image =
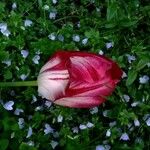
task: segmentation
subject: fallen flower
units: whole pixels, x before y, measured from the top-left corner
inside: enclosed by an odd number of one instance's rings
[[[89,108],[94,107],[104,102],[107,96],[109,96],[114,90],[117,84],[120,80],[122,75],[122,71],[116,63],[106,57],[90,53],[84,52],[79,52],[75,51],[71,52],[59,51],[44,65],[40,71],[38,78],[38,91],[41,96],[59,105],[76,108]]]

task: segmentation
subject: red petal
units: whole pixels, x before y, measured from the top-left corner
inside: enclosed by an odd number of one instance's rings
[[[115,85],[113,81],[109,81],[108,79],[108,82],[102,83],[100,82],[92,84],[92,83],[90,84],[86,82],[80,82],[76,83],[76,87],[75,84],[73,87],[69,86],[69,87],[66,91],[66,95],[69,96],[99,96],[104,97],[109,95],[114,91],[115,87]]]

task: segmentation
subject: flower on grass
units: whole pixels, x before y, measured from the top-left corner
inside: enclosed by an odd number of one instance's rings
[[[73,35],[72,37],[73,41],[78,42],[80,41],[80,36],[78,35]]]
[[[15,137],[15,132],[12,132],[11,135],[11,139]]]
[[[80,124],[79,127],[81,130],[88,129],[86,128],[91,128],[95,125],[93,123],[89,122],[85,125],[86,124]]]
[[[42,111],[43,110],[43,106],[37,106],[35,109],[35,111]]]
[[[9,60],[5,60],[1,62],[5,64],[6,64],[8,68],[11,64],[11,60],[7,59]]]
[[[127,76],[127,75],[123,70],[122,78],[126,78]]]
[[[17,7],[17,5],[15,1],[12,5],[12,9],[16,9]]]
[[[93,114],[99,113],[98,112],[98,107],[94,107],[90,109],[90,113]]]
[[[38,78],[38,91],[41,96],[59,105],[70,107],[79,108],[92,108],[104,102],[107,96],[109,96],[114,90],[117,84],[120,80],[122,75],[122,71],[116,63],[109,59],[105,57],[98,55],[90,53],[84,52],[76,52],[78,51],[70,52],[60,51],[55,54],[41,69]]]
[[[106,137],[110,137],[111,136],[111,132],[109,128],[106,132]]]
[[[91,128],[95,125],[93,123],[89,122],[85,125],[89,128]]]
[[[32,59],[32,60],[34,63],[35,64],[39,64],[40,56],[39,55],[35,55]]]
[[[6,36],[7,37],[9,37],[10,33],[11,34],[9,30],[8,29],[4,31],[2,31],[2,34]]]
[[[44,131],[45,135],[50,133],[54,133],[54,129],[48,124],[46,122]]]
[[[54,20],[56,17],[57,13],[55,12],[50,12],[49,14],[49,18]]]
[[[61,115],[60,114],[57,118],[57,122],[62,122],[63,120],[63,116]]]
[[[24,21],[24,26],[26,27],[30,27],[33,23],[31,20],[27,19]]]
[[[134,122],[135,127],[136,126],[140,126],[140,123],[138,119],[135,119]]]
[[[0,31],[4,36],[8,37],[11,33],[10,32],[7,28],[7,23],[0,23]]]
[[[25,122],[23,118],[19,118],[18,121],[19,128],[22,129],[24,128]]]
[[[20,77],[20,79],[24,81],[28,76],[28,73],[27,75],[25,74],[21,74]]]
[[[110,110],[104,110],[103,112],[103,116],[106,117],[108,117],[110,112]]]
[[[149,82],[149,76],[145,75],[139,78],[139,82],[142,84],[145,84]]]
[[[45,105],[48,109],[52,104],[53,103],[49,101],[45,101]]]
[[[130,98],[128,95],[124,94],[123,97],[123,99],[126,101],[124,102],[129,102]]]
[[[9,110],[13,110],[14,101],[10,101],[6,102],[3,106],[5,109],[11,111]]]
[[[59,131],[58,133],[57,131],[53,133],[53,137],[56,138],[60,137],[59,136]]]
[[[85,45],[87,44],[88,40],[88,38],[84,38],[82,41],[82,44]]]
[[[150,67],[150,63],[147,63],[147,66]]]
[[[136,60],[136,57],[133,55],[126,54],[127,58],[129,63],[131,63],[131,62]]]
[[[35,103],[37,101],[37,97],[34,95],[32,95],[32,99],[31,104]]]
[[[58,142],[53,140],[52,140],[50,144],[51,144],[52,148],[55,149],[55,148],[58,144]]]
[[[48,35],[48,37],[49,39],[54,41],[56,38],[56,37],[55,33],[52,33]]]
[[[103,55],[104,53],[101,49],[99,52],[99,55]]]
[[[82,130],[87,129],[87,126],[83,124],[80,124],[79,128]]]
[[[106,48],[109,49],[113,47],[114,45],[114,43],[113,42],[110,42],[106,43]]]
[[[77,127],[73,127],[72,129],[73,133],[78,133],[79,132],[79,128]]]
[[[57,3],[57,0],[52,0],[52,3],[55,4]]]
[[[29,51],[27,50],[21,50],[21,53],[23,58],[27,58],[28,54],[29,56]]]
[[[130,140],[130,139],[127,133],[123,133],[120,138],[120,140],[126,141]]]
[[[97,147],[96,145],[96,150],[110,150],[111,146],[110,148],[110,145],[98,145]]]
[[[109,125],[111,127],[115,126],[117,123],[116,121],[112,121],[114,122],[110,122]]]
[[[0,23],[0,31],[2,32],[6,30],[7,30],[7,23]]]
[[[146,122],[147,126],[150,126],[150,114],[146,114],[145,116],[144,114],[143,120]]]
[[[22,109],[16,108],[16,110],[14,112],[15,115],[21,115],[19,114],[24,112],[24,110]]]
[[[130,105],[133,107],[135,107],[140,104],[138,101],[136,102],[134,102]]]
[[[31,137],[32,133],[32,128],[30,127],[29,126],[28,130],[26,138],[27,138]]]
[[[147,126],[150,126],[150,116],[146,121]]]
[[[59,41],[63,42],[64,40],[64,36],[60,34],[57,36],[57,37]]]
[[[29,141],[26,143],[30,146],[34,146],[34,142],[33,141]]]
[[[77,22],[77,27],[80,28],[81,26],[80,22]]]

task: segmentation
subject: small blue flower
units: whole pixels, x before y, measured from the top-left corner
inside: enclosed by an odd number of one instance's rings
[[[19,118],[18,121],[19,128],[22,129],[24,128],[25,122],[23,118]]]
[[[56,17],[57,13],[55,12],[50,12],[49,14],[49,18],[54,20]]]
[[[142,84],[144,84],[148,83],[149,79],[149,76],[145,75],[139,78],[139,82]]]
[[[126,54],[127,58],[129,63],[131,63],[131,62],[136,60],[136,57],[133,55]]]
[[[28,54],[29,56],[29,51],[27,50],[21,50],[21,53],[23,58],[27,58]]]
[[[55,148],[58,144],[58,142],[53,140],[52,140],[50,144],[51,144],[52,148],[55,149]]]
[[[57,3],[57,0],[52,0],[52,3],[55,4]]]
[[[24,21],[24,26],[26,27],[30,27],[33,23],[31,20],[27,19]]]
[[[88,40],[88,38],[84,38],[82,41],[82,44],[85,45],[87,44]]]
[[[16,9],[17,7],[17,5],[15,1],[12,5],[12,9]]]
[[[32,128],[30,127],[29,126],[28,130],[26,138],[27,138],[31,137],[32,133]]]
[[[56,37],[55,33],[52,33],[48,35],[48,37],[49,39],[54,41],[56,38]]]
[[[114,43],[113,42],[110,42],[106,43],[106,48],[109,49],[113,47],[114,45]]]
[[[44,131],[45,135],[50,133],[54,133],[54,129],[48,124],[46,122]]]
[[[39,55],[35,55],[32,59],[32,60],[34,63],[35,64],[39,64],[40,56]]]
[[[57,38],[58,38],[59,41],[63,42],[64,40],[64,36],[60,34],[59,34]]]
[[[61,115],[60,114],[57,118],[57,122],[62,122],[63,120],[63,116]]]
[[[25,111],[22,109],[16,108],[16,111],[15,109],[14,114],[19,116],[21,112],[22,113]]]
[[[13,110],[14,101],[10,101],[6,102],[3,106],[6,110]]]
[[[73,35],[73,38],[72,36],[73,41],[78,42],[80,41],[80,36],[78,35]]]
[[[127,133],[123,133],[120,138],[120,140],[126,141],[130,140],[130,139]]]

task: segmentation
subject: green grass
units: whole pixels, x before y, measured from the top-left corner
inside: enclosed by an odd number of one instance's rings
[[[4,82],[21,81],[21,75],[26,75],[25,81],[29,81],[36,80],[40,69],[54,52],[61,49],[66,51],[73,50],[88,51],[98,53],[102,50],[105,56],[109,57],[116,61],[127,75],[122,80],[115,91],[104,104],[98,107],[98,113],[92,114],[90,109],[73,109],[57,106],[52,104],[48,109],[45,105],[45,101],[38,95],[36,87],[10,87],[0,88],[0,100],[4,102],[0,107],[0,150],[28,150],[52,150],[51,142],[59,142],[55,149],[74,150],[95,150],[97,145],[110,146],[112,150],[150,150],[150,94],[149,81],[143,85],[138,81],[145,75],[149,76],[150,68],[150,55],[149,51],[150,47],[150,6],[148,0],[108,0],[104,1],[96,0],[60,0],[55,4],[50,0],[30,0],[24,1],[18,0],[14,1],[8,0],[0,0],[0,6],[0,81]],[[85,125],[89,122],[94,123],[93,127],[81,130],[77,133],[73,133],[72,128],[81,126],[81,124]],[[44,134],[45,124],[47,123],[54,129],[54,133]],[[3,106],[9,101],[14,101],[13,110],[8,111]],[[18,123],[18,118],[24,118],[24,127],[20,130]],[[19,116],[14,114],[16,107],[25,110]],[[129,137],[128,141],[119,140],[123,133],[127,133]],[[28,50],[29,54],[26,58],[22,57],[21,50]],[[26,138],[29,127],[32,127],[32,135],[28,138]],[[77,35],[81,38],[79,42],[73,41],[73,35]],[[49,18],[50,11],[56,13],[56,17]],[[32,20],[27,27],[24,23],[26,19]],[[107,48],[105,43],[113,43],[113,47]],[[56,121],[59,115],[63,116],[62,122]],[[124,99],[125,95],[129,95],[129,100],[127,103]],[[88,41],[85,45],[81,41],[88,37]],[[106,133],[110,128],[111,135],[107,137]],[[135,56],[135,60],[129,61],[131,55]],[[16,2],[17,7],[12,9],[13,2]],[[135,126],[137,118],[140,123],[139,126]],[[33,146],[29,146],[31,141],[34,143]],[[115,125],[109,125],[113,122]],[[7,22],[7,29],[3,29],[6,27]]]

